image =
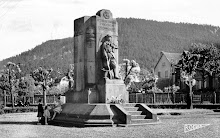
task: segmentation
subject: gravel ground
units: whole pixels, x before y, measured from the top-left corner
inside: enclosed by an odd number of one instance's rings
[[[169,138],[176,138],[180,137],[180,138],[184,137],[189,138],[193,137],[196,138],[207,138],[209,137],[216,138],[220,137],[220,113],[208,112],[210,113],[198,114],[185,114],[176,116],[172,115],[163,115],[159,116],[161,122],[157,124],[151,125],[140,126],[124,127],[92,127],[84,128],[66,127],[46,125],[36,125],[37,117],[36,118],[37,113],[20,113],[8,114],[0,115],[0,137],[3,138],[39,138],[71,138],[75,137],[80,138],[104,138],[102,137],[109,138],[118,138],[116,137],[125,138],[131,137],[138,138],[164,138],[162,137]],[[184,124],[210,124],[210,125],[190,132],[184,133]]]

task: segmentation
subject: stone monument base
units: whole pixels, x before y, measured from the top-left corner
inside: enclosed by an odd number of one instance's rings
[[[98,84],[98,89],[100,93],[100,97],[99,99],[101,103],[110,103],[117,99],[123,101],[123,103],[128,103],[129,101],[129,94],[123,81],[124,80],[118,79],[109,80],[111,79],[104,79],[106,80],[102,81]]]
[[[68,103],[62,106],[63,109],[61,113],[57,115],[53,121],[57,123],[66,123],[75,126],[83,126],[81,127],[88,126],[112,126],[114,125],[113,118],[114,114],[111,109],[110,106],[110,104],[76,104]]]
[[[78,91],[71,90],[65,93],[67,103],[89,103],[87,104],[96,103],[110,103],[116,100],[116,99],[120,100],[124,103],[128,103],[129,101],[129,94],[123,81],[124,80],[116,79],[112,80],[108,79],[103,79],[96,85],[91,86],[87,86],[84,90]]]
[[[158,121],[157,115],[152,112],[150,108],[143,104],[79,104],[67,103],[62,106],[62,111],[61,113],[57,115],[53,121],[49,122],[49,124],[63,125],[65,124],[69,126],[76,126],[80,127],[93,126],[121,126],[138,125],[142,125],[152,123],[154,123]]]

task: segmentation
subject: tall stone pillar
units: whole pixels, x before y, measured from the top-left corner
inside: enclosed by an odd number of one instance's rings
[[[118,46],[118,25],[116,19],[113,18],[112,13],[108,10],[99,10],[95,16],[86,16],[79,18],[74,21],[74,76],[74,91],[68,93],[67,102],[74,103],[107,103],[114,97],[119,97],[128,103],[128,93],[125,88],[124,82],[120,79],[115,79],[118,74],[118,49],[121,49]],[[110,43],[112,44],[108,47],[114,46],[115,48],[110,50],[111,52],[106,52],[105,46]],[[114,65],[110,64],[112,63],[111,58],[103,59],[106,54],[107,57],[113,55],[114,61]],[[107,37],[111,37],[111,41],[106,42]],[[113,71],[113,67],[116,63],[116,66]]]

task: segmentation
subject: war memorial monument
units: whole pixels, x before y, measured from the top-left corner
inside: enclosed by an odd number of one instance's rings
[[[86,16],[79,18],[74,21],[74,89],[66,92],[66,103],[62,107],[62,112],[56,116],[53,122],[60,123],[67,123],[78,126],[112,126],[119,125],[117,126],[140,125],[158,121],[157,115],[153,113],[149,107],[144,104],[136,103],[129,103],[129,94],[122,79],[121,80],[118,74],[118,50],[121,48],[118,45],[118,25],[116,19],[113,18],[111,11],[103,9],[99,11],[93,16]],[[119,98],[124,102],[121,104],[110,103],[113,97]]]

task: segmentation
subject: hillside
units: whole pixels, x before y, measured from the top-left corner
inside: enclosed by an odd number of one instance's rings
[[[182,23],[161,22],[145,20],[141,19],[131,19],[133,18],[125,19],[121,18],[117,20],[119,24],[119,45],[121,46],[120,53],[121,58],[136,59],[140,63],[142,67],[152,68],[155,65],[161,51],[174,52],[182,52],[183,49],[188,49],[192,42],[215,43],[220,43],[220,32],[219,28],[207,25],[188,24]]]
[[[160,22],[149,20],[129,18],[117,18],[119,31],[119,52],[120,62],[125,58],[131,59],[135,59],[141,66],[148,69],[152,68],[158,59],[161,51],[174,52],[182,52],[182,50],[187,49],[193,42],[197,42],[210,43],[220,44],[220,32],[219,27],[212,26],[208,25],[203,25],[183,23]],[[39,45],[32,49],[10,58],[4,60],[0,62],[0,67],[2,68],[4,64],[10,61],[23,64],[23,70],[28,73],[39,66],[42,66],[48,68],[52,67],[57,70],[61,70],[65,72],[69,68],[69,64],[73,64],[73,38],[64,38],[66,39],[52,40],[48,41]]]
[[[22,64],[21,69],[26,73],[30,73],[28,72],[32,71],[40,66],[44,67],[45,68],[51,68],[65,72],[69,69],[70,65],[74,63],[73,48],[73,38],[64,38],[66,39],[52,40],[48,41],[39,45],[32,49],[15,56],[4,60],[0,62],[0,66],[1,68],[9,61],[11,61],[15,63],[20,63]]]

